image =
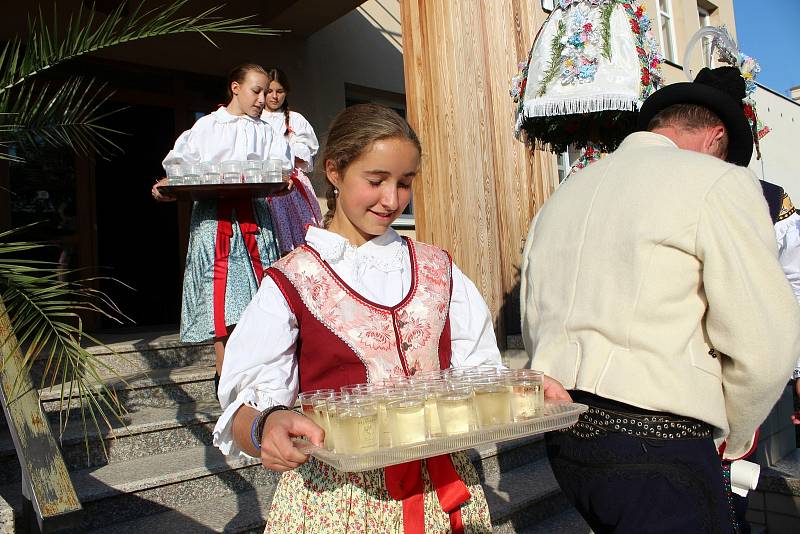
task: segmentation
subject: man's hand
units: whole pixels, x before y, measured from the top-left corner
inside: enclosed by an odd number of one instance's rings
[[[300,451],[291,441],[291,437],[304,436],[315,445],[322,446],[324,438],[324,430],[309,418],[289,410],[282,410],[270,414],[265,422],[261,444],[261,455],[262,465],[266,468],[274,471],[283,472],[297,467],[308,461],[308,456]]]
[[[545,400],[556,401],[564,401],[571,402],[572,400],[569,394],[560,382],[544,374],[544,396]]]
[[[800,410],[797,410],[792,414],[791,419],[792,423],[796,425],[800,425]],[[795,388],[796,398],[800,399],[800,378],[795,379]]]

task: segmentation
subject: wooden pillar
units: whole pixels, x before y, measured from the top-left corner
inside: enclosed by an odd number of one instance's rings
[[[506,317],[517,318],[514,290],[518,290],[522,246],[531,218],[553,190],[557,177],[554,158],[548,153],[532,152],[513,137],[515,105],[509,96],[510,80],[518,72],[518,62],[526,59],[536,33],[546,17],[539,0],[403,0],[401,4],[407,108],[409,121],[419,134],[423,147],[422,171],[414,186],[416,231],[418,239],[444,247],[452,253],[456,263],[477,285],[493,314],[499,345],[505,347]],[[518,325],[509,325],[508,331],[517,331]]]

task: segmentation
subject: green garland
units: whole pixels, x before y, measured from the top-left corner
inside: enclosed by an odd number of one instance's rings
[[[558,24],[558,29],[551,42],[551,56],[546,70],[543,76],[542,82],[536,95],[540,97],[544,95],[547,87],[559,71],[561,63],[561,57],[565,44],[561,42],[566,32],[566,25],[562,18]]]
[[[612,54],[611,47],[611,17],[616,6],[616,3],[612,2],[603,5],[601,13],[601,32],[603,43],[603,56],[609,61],[611,61]]]

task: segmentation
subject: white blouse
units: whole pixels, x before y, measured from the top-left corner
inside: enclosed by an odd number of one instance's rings
[[[319,143],[312,126],[302,115],[294,111],[290,111],[289,124],[292,132],[288,137],[288,143],[291,151],[292,161],[296,157],[306,162],[306,166],[303,170],[309,171],[313,170],[313,157],[317,152],[319,148]],[[285,116],[283,111],[272,112],[265,109],[260,117],[272,127],[273,135],[276,138],[286,139],[286,129]]]
[[[171,164],[207,162],[219,162],[229,160],[264,159],[271,157],[285,159],[286,140],[276,139],[269,125],[262,120],[245,115],[240,116],[229,113],[223,106],[215,111],[198,119],[193,126],[178,137],[173,148],[167,155],[162,163],[164,167]]]
[[[779,260],[796,298],[800,303],[800,216],[795,212],[790,216],[780,221],[775,224],[775,231],[778,244]],[[800,359],[798,359],[792,378],[800,378]]]
[[[282,293],[270,277],[265,277],[257,293],[241,317],[227,344],[218,393],[223,412],[214,429],[213,443],[225,454],[244,454],[234,442],[232,432],[232,416],[245,402],[261,411],[276,404],[293,406],[298,392],[298,372],[295,351],[298,334],[297,321]],[[411,263],[407,245],[395,231],[391,230],[358,247],[353,246],[341,235],[311,226],[305,239],[349,286],[368,299],[386,306],[397,305],[411,288]],[[488,307],[475,286],[454,264],[452,270],[452,291],[449,315],[453,367],[484,365],[501,366],[501,360]]]

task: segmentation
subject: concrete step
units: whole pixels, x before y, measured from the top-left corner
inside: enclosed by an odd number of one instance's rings
[[[142,532],[179,532],[188,534],[214,532],[262,534],[278,475],[271,473],[273,477],[268,484],[258,485],[248,490],[196,502],[185,498],[176,499],[174,509],[161,511],[156,506],[149,506],[151,514],[119,523],[116,517],[113,524],[97,524],[88,534],[112,533],[117,534],[130,534]],[[494,524],[506,529],[497,532],[513,532],[506,525],[537,515],[524,510],[524,506],[537,506],[543,501],[552,501],[552,476],[544,460],[509,468],[525,455],[537,454],[541,439],[529,438],[495,447],[491,446],[471,450],[470,454],[478,469],[487,479],[485,487]],[[97,510],[109,517],[109,508],[97,505]],[[508,504],[509,495],[513,495],[513,500],[523,499],[524,503]],[[549,510],[558,508],[555,502],[546,502]],[[89,505],[86,512],[91,513],[95,506]],[[257,464],[253,469],[264,471]],[[509,454],[508,462],[501,458]],[[496,459],[499,452],[501,459]]]
[[[144,532],[160,533],[171,532],[183,534],[228,533],[263,533],[270,504],[274,491],[274,487],[258,487],[237,494],[211,498],[176,509],[120,523],[114,522],[86,532],[86,534],[140,534]]]
[[[494,532],[498,534],[515,534],[523,528],[528,528],[562,512],[568,505],[554,477],[546,459],[540,459],[506,472],[499,473],[487,478],[483,485],[491,513]]]
[[[102,334],[95,336],[103,345],[86,346],[87,350],[96,356],[99,364],[97,370],[101,377],[107,378],[156,369],[173,368],[204,364],[213,365],[215,360],[213,342],[191,343],[180,342],[178,333],[174,330],[157,331],[151,332],[134,330],[120,333]],[[37,384],[45,369],[46,357],[44,352],[37,359],[32,368],[32,377]]]
[[[215,399],[213,380],[215,372],[213,364],[209,365],[202,364],[172,369],[165,368],[138,372],[106,379],[102,382],[116,394],[121,406],[130,412],[143,407],[169,407],[179,403],[186,403],[200,401],[210,401]],[[70,392],[70,384],[65,384],[65,399],[61,400],[61,387],[57,386],[40,390],[40,396],[43,408],[46,412],[56,412],[63,408],[71,406],[71,417],[79,417],[79,409],[82,398],[77,389],[77,384]],[[93,391],[99,394],[101,390],[100,386],[94,386]]]
[[[61,442],[62,453],[68,468],[74,470],[111,464],[142,457],[169,452],[184,448],[211,444],[213,427],[221,412],[219,405],[215,400],[202,402],[181,404],[163,408],[145,407],[127,414],[123,422],[111,420],[112,428],[103,427],[100,433],[90,422],[87,430],[88,452],[81,421],[70,421]],[[19,468],[13,443],[6,427],[0,433],[0,479],[7,482],[19,480]],[[52,425],[54,434],[58,436],[58,422]]]
[[[591,534],[592,530],[575,508],[568,506],[564,511],[537,524],[518,530],[518,534]]]
[[[275,487],[278,475],[262,468],[258,460],[246,458],[226,458],[214,447],[199,446],[95,468],[91,468],[72,472],[71,477],[84,510],[80,525],[72,531],[76,533],[106,526],[112,517],[115,523],[180,508],[201,501],[249,491],[257,487]],[[0,496],[6,499],[18,512],[21,508],[18,483],[0,487]],[[212,508],[208,511],[211,515],[217,512]]]

